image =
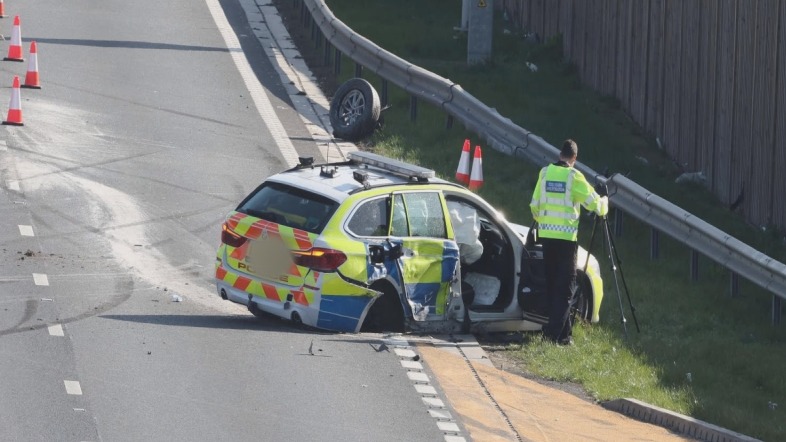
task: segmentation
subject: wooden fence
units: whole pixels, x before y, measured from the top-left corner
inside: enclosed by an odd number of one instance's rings
[[[562,33],[565,58],[575,64],[584,83],[602,93],[617,97],[630,115],[645,129],[659,138],[665,150],[689,172],[704,172],[708,185],[721,201],[756,225],[786,228],[786,56],[786,3],[778,0],[498,0],[495,6],[504,8],[509,16],[525,31],[536,32],[545,39]]]

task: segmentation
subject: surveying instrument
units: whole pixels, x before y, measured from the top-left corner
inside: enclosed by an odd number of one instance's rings
[[[623,328],[625,337],[627,338],[627,321],[624,310],[620,287],[620,280],[624,287],[633,320],[636,326],[636,330],[640,333],[639,325],[635,313],[636,310],[632,303],[629,291],[622,271],[621,264],[613,238],[610,230],[608,221],[606,216],[596,216],[594,218],[592,232],[587,250],[587,256],[583,271],[586,273],[593,242],[599,225],[601,226],[603,238],[605,239],[605,249],[611,265],[619,306],[621,317],[621,321]],[[597,184],[596,189],[599,195],[604,196],[608,196],[608,187],[605,181]]]

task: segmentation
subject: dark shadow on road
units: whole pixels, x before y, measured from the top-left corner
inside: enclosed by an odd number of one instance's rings
[[[221,52],[230,52],[229,48],[219,47],[212,47],[149,42],[141,41],[101,40],[77,39],[44,38],[36,37],[26,37],[25,40],[40,43],[67,45],[90,46],[98,47],[119,48],[154,49],[194,51]]]
[[[98,316],[99,318],[131,322],[169,326],[237,330],[250,330],[269,331],[315,335],[326,334],[333,334],[311,329],[306,329],[288,321],[276,317],[264,318],[242,315],[175,315],[157,314],[151,315],[125,315],[112,314]]]

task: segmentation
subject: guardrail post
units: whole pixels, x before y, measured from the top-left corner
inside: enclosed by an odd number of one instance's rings
[[[446,120],[446,129],[452,129],[453,123],[454,123],[454,119],[453,116],[448,114]]]
[[[313,43],[316,40],[317,36],[317,28],[315,19],[311,16],[310,15],[309,24],[311,35],[311,39]]]
[[[388,90],[388,80],[384,79],[382,81],[381,94],[380,98],[381,102],[381,105],[384,109],[388,104],[389,99]]]
[[[776,326],[780,324],[781,315],[782,313],[781,302],[781,298],[776,295],[772,295],[772,326]]]
[[[331,53],[330,48],[331,50],[331,45],[327,39],[325,37],[324,56],[324,60],[323,64],[327,67],[330,63]]]
[[[654,228],[651,229],[650,244],[650,259],[655,260],[659,258],[659,231]]]
[[[322,41],[324,40],[326,41],[322,32],[317,32],[316,44],[316,48],[319,49],[322,47]]]
[[[624,217],[621,210],[614,210],[614,232],[616,237],[621,237],[623,233],[623,221]]]
[[[699,253],[695,250],[691,250],[690,271],[690,277],[692,282],[698,281],[699,275]]]
[[[307,23],[307,10],[304,2],[300,2],[300,7],[301,5],[300,11],[300,15],[301,23],[303,27],[306,27]]]
[[[340,50],[337,48],[335,49],[334,62],[334,73],[335,77],[340,75],[341,67],[341,54]]]
[[[355,65],[355,77],[358,78],[362,77],[362,73],[363,67],[361,64],[357,63]]]
[[[733,272],[730,272],[730,294],[732,298],[737,297],[739,293],[739,279],[737,274]]]
[[[410,99],[410,121],[415,122],[417,118],[417,97],[411,94]]]

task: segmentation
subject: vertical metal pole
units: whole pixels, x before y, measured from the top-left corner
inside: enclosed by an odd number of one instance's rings
[[[334,62],[334,73],[335,77],[340,75],[341,67],[341,54],[340,50],[337,48],[335,49]]]
[[[383,108],[388,105],[389,98],[388,91],[388,80],[384,79],[382,80],[381,97],[380,95],[381,105]]]
[[[311,39],[313,43],[316,40],[317,36],[317,28],[315,19],[314,19],[313,16],[309,17],[309,24],[311,35]]]
[[[655,260],[659,258],[659,231],[654,228],[651,229],[650,244],[650,259]]]
[[[301,23],[304,28],[307,24],[307,11],[304,2],[301,2],[300,15]]]
[[[320,49],[322,47],[322,43],[324,39],[325,41],[324,34],[323,36],[322,32],[318,31],[317,34],[316,45],[316,49]]]
[[[730,294],[732,298],[737,297],[739,293],[739,279],[737,274],[733,272],[730,272]]]
[[[324,54],[324,60],[323,64],[327,67],[330,63],[331,53],[330,48],[331,50],[331,44],[327,41],[329,40],[325,39]]]
[[[410,121],[415,122],[417,118],[417,97],[411,94],[410,99]]]
[[[781,304],[781,299],[778,295],[773,295],[772,300],[772,325],[777,327],[780,323],[782,311]]]
[[[356,63],[355,66],[355,77],[358,78],[362,77],[363,66],[359,63]]]
[[[446,129],[452,129],[454,121],[454,120],[453,116],[448,114],[446,120]]]
[[[621,210],[614,210],[614,232],[616,237],[621,237],[623,233],[623,225],[624,215]]]
[[[691,250],[690,273],[691,281],[695,282],[698,281],[699,275],[699,253],[695,250]]]

